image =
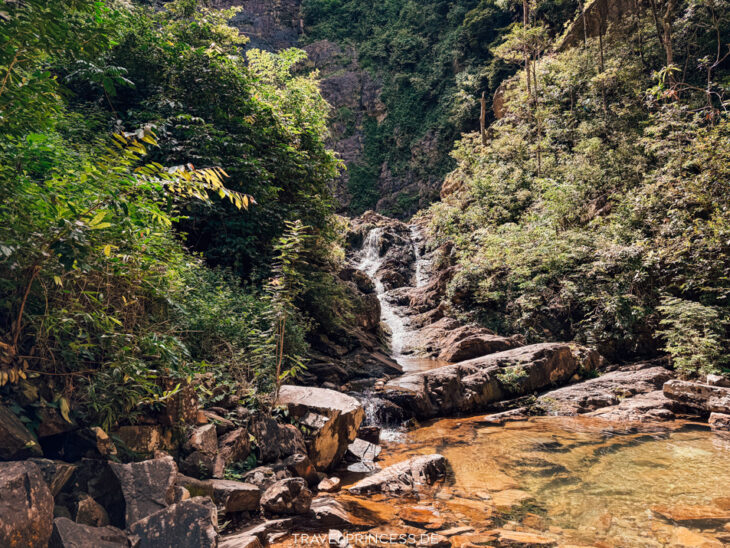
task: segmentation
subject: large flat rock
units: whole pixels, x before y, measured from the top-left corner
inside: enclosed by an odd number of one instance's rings
[[[689,407],[707,413],[717,413],[730,414],[730,388],[719,386],[679,380],[672,380],[665,383],[663,389],[665,395],[669,398],[684,406]]]
[[[486,408],[489,404],[505,399],[513,398],[567,382],[575,373],[595,370],[603,360],[597,352],[573,343],[542,343],[509,350],[423,372],[403,376],[386,384],[383,396],[397,404],[418,418],[426,418],[464,412],[477,412]]]
[[[630,366],[604,374],[595,378],[547,392],[537,399],[536,406],[549,414],[568,416],[591,412],[619,405],[639,395],[643,395],[662,390],[664,383],[671,379],[673,375],[671,371],[662,367],[643,363]],[[629,411],[630,404],[624,404],[623,410]],[[663,399],[657,397],[654,402],[658,404]],[[651,400],[646,400],[645,404],[650,404]]]

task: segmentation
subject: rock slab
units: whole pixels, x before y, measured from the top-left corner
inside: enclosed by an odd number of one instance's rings
[[[52,531],[54,499],[36,463],[27,462],[14,462],[0,463],[0,545],[4,548],[45,548],[48,544]]]

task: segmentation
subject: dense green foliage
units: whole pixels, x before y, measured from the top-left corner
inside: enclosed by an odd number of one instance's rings
[[[455,166],[448,154],[461,132],[475,129],[479,122],[479,96],[483,90],[491,97],[503,79],[515,71],[491,51],[519,17],[518,4],[495,0],[433,0],[421,1],[387,0],[376,2],[365,0],[303,0],[306,37],[311,40],[325,39],[355,46],[360,64],[383,82],[382,100],[387,108],[387,117],[379,124],[373,120],[365,123],[365,164],[348,166],[351,172],[349,190],[353,197],[350,209],[356,214],[374,206],[378,198],[377,179],[385,163],[394,177],[409,181],[438,181]],[[562,32],[564,23],[572,18],[578,4],[573,0],[546,0],[535,10],[534,17],[542,21],[555,33]],[[403,196],[385,213],[397,216],[409,215],[438,197],[436,189],[431,194],[423,196]]]
[[[729,77],[726,37],[730,36],[730,10],[726,1],[686,0],[673,13],[674,64],[670,69],[650,11],[629,14],[602,37],[559,53],[546,54],[532,66],[531,90],[527,89],[524,70],[509,82],[505,117],[491,126],[485,146],[476,135],[466,135],[453,152],[458,165],[447,181],[457,192],[430,210],[432,232],[438,241],[454,240],[459,271],[450,287],[450,298],[461,310],[504,333],[522,332],[531,340],[579,339],[617,360],[654,355],[664,347],[682,370],[708,372],[724,366],[720,358],[728,352],[727,330],[730,263],[730,121],[726,112]],[[507,40],[518,44],[517,52],[523,51],[525,35],[516,30]]]
[[[0,39],[0,392],[31,409],[46,406],[72,407],[83,421],[107,427],[161,405],[195,376],[212,372],[220,385],[228,383],[243,396],[268,394],[276,383],[276,373],[292,373],[307,350],[305,337],[320,309],[308,315],[304,295],[332,282],[326,268],[335,260],[336,237],[327,185],[337,172],[338,162],[324,146],[327,109],[312,78],[291,75],[291,66],[303,57],[297,49],[274,54],[252,50],[242,54],[243,39],[224,23],[231,14],[202,9],[192,0],[171,1],[161,12],[113,1],[71,0],[48,2],[30,1],[2,3]],[[277,279],[302,276],[302,287],[266,290],[273,264],[291,264]],[[293,221],[303,237],[293,263],[286,244]],[[277,328],[282,317],[290,318],[285,331]]]

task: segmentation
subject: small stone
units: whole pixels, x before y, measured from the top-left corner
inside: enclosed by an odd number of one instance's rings
[[[317,483],[318,479],[317,471],[307,455],[298,453],[287,458],[284,463],[292,474],[305,479],[308,483],[310,485]]]
[[[341,482],[340,478],[336,477],[330,477],[322,480],[318,485],[317,489],[321,492],[334,492],[339,491],[341,486]]]

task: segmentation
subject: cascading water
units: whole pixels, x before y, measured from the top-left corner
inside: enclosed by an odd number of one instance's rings
[[[357,265],[358,269],[368,274],[375,284],[376,294],[380,302],[382,320],[388,327],[391,333],[391,349],[392,357],[397,361],[402,355],[407,335],[407,330],[405,322],[396,312],[392,304],[387,301],[385,288],[377,273],[383,262],[381,255],[381,241],[384,230],[382,227],[376,227],[370,231],[364,241],[361,262]]]
[[[428,275],[426,271],[426,261],[421,254],[417,243],[420,239],[420,235],[418,227],[413,224],[410,228],[410,233],[415,259],[415,280],[417,288],[422,287],[428,283]]]

